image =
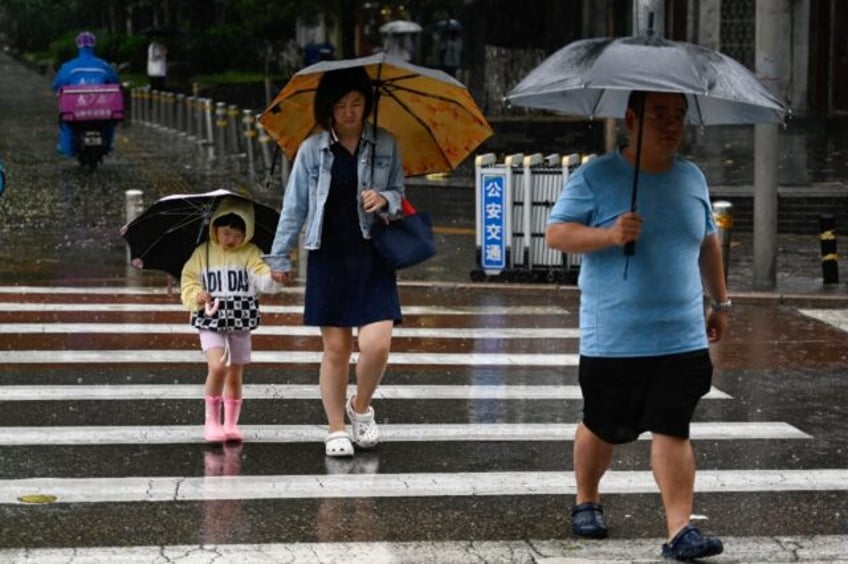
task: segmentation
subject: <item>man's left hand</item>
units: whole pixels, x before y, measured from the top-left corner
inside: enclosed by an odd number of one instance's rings
[[[707,334],[709,342],[713,343],[720,341],[727,327],[729,314],[727,311],[717,310],[710,308],[707,317]]]

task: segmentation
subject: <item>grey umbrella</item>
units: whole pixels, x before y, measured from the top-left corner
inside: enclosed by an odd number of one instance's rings
[[[557,51],[529,73],[505,98],[512,104],[584,116],[622,118],[625,113],[627,99],[631,90],[678,92],[686,94],[689,104],[688,123],[700,125],[738,124],[781,122],[789,111],[783,102],[772,94],[746,67],[720,52],[689,43],[667,40],[650,34],[642,36],[587,39],[574,42]]]
[[[742,124],[780,122],[788,115],[788,108],[775,96],[744,66],[720,52],[689,43],[672,41],[655,36],[650,29],[644,36],[587,39],[573,42],[551,55],[519,82],[505,98],[515,105],[599,118],[624,118],[629,93],[635,90],[683,93],[688,99],[687,123],[701,125]],[[631,211],[636,209],[641,138],[639,134],[636,147],[637,163],[633,181]],[[625,254],[633,254],[635,245],[627,244]]]

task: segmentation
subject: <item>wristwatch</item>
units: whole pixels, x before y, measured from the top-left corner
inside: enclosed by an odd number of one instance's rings
[[[710,306],[712,310],[719,311],[729,311],[732,307],[732,301],[729,299],[723,301],[711,300],[710,302]]]

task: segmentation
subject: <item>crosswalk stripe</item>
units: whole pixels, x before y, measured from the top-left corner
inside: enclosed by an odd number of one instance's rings
[[[154,323],[9,323],[0,326],[0,334],[193,334],[197,334],[197,330],[186,323],[180,324]],[[392,336],[403,338],[452,339],[575,339],[579,337],[579,330],[575,328],[473,328],[423,327],[395,327]],[[255,330],[254,334],[293,336],[320,336],[320,329],[314,326],[292,325],[271,325],[265,324]]]
[[[70,562],[122,564],[137,564],[141,562],[178,562],[182,564],[266,564],[273,561],[294,564],[322,562],[343,562],[347,564],[384,564],[438,562],[442,564],[455,564],[471,562],[513,562],[543,564],[570,564],[659,562],[660,545],[667,540],[657,537],[636,539],[606,539],[602,542],[578,538],[487,541],[331,542],[246,544],[221,544],[146,546],[124,546],[57,548],[29,548],[0,550],[0,561],[15,564],[66,564]],[[771,562],[840,562],[848,551],[848,535],[782,535],[776,536],[721,536],[727,552],[751,564]]]
[[[438,562],[442,564],[457,564],[471,562],[503,562],[546,564],[570,564],[659,562],[660,545],[667,539],[656,537],[635,539],[606,539],[602,542],[578,538],[487,541],[329,542],[246,544],[219,544],[147,546],[117,546],[61,548],[29,548],[0,550],[0,561],[12,564],[67,564],[71,562],[87,563],[134,564],[141,562],[178,562],[182,564],[266,564],[270,562],[285,562],[291,564],[326,562],[353,564],[385,564]],[[848,535],[782,535],[777,536],[721,536],[727,552],[750,564],[773,562],[844,562],[844,556],[848,551]]]
[[[202,426],[163,425],[159,426],[84,426],[62,427],[0,427],[0,446],[26,446],[148,444],[204,443]],[[487,423],[480,424],[380,424],[381,442],[474,441],[572,441],[576,424]],[[785,422],[696,422],[691,425],[690,437],[694,440],[812,439],[811,436]],[[240,425],[246,441],[253,443],[315,443],[324,441],[327,431],[324,425]],[[643,433],[639,440],[650,440],[650,433]]]
[[[0,480],[0,504],[21,505],[20,497],[31,493],[57,496],[57,504],[282,499],[445,497],[486,496],[574,495],[574,475],[570,470],[544,471],[482,472],[378,474],[368,466],[349,474],[340,467],[367,464],[367,459],[332,460],[339,468],[328,467],[329,475],[255,475],[190,477],[34,478]],[[86,316],[66,316],[71,322],[16,322],[16,317],[0,326],[0,335],[187,335],[196,333],[187,323],[175,323],[174,311],[188,315],[180,303],[132,303],[118,295],[160,295],[165,292],[109,288],[84,293],[115,297],[112,303],[80,303],[71,295],[81,293],[77,287],[61,290],[63,303],[0,302],[0,312],[42,313],[29,319],[51,319],[43,313],[106,312],[169,314],[150,323],[123,323],[117,315],[89,318],[116,323],[85,323]],[[204,444],[202,425],[0,427],[0,447],[114,445]],[[426,424],[381,424],[381,440],[387,443],[457,441],[572,442],[575,423],[434,423]],[[832,469],[699,470],[696,480],[697,493],[730,492],[769,493],[784,491],[848,491],[848,470]],[[0,401],[149,400],[201,400],[203,385],[113,385],[2,385]],[[581,400],[579,386],[509,385],[507,381],[490,385],[382,385],[374,397],[379,400]],[[43,350],[0,351],[0,363],[41,365],[64,364],[120,365],[202,363],[199,350]],[[391,352],[390,365],[545,367],[556,369],[577,366],[578,354],[444,353],[411,353]],[[577,327],[517,327],[512,320],[507,328],[408,326],[395,327],[394,337],[417,339],[509,340],[514,339],[579,339]],[[790,424],[782,421],[693,422],[690,435],[694,441],[809,440],[813,437]],[[576,324],[576,312],[554,306],[446,306],[412,305],[403,307],[404,315],[499,316],[528,315],[570,315],[565,324]],[[241,425],[248,443],[321,443],[326,435],[325,423],[313,425]],[[404,547],[433,544],[433,560],[451,562],[448,552],[457,549],[457,562],[467,559],[470,551],[444,543],[363,543],[362,562],[396,562]],[[608,471],[601,486],[608,494],[641,494],[658,492],[651,471]],[[320,400],[318,385],[246,384],[243,391],[245,399]],[[293,350],[253,350],[253,363],[313,365],[321,361],[321,351]],[[91,554],[115,563],[138,561],[149,547],[94,547]],[[307,337],[319,337],[318,328],[267,322],[255,334]],[[221,557],[247,564],[251,558],[242,551],[209,553],[194,547],[198,563]],[[26,551],[23,562],[49,563],[70,555],[59,548],[52,552]],[[262,304],[263,313],[302,315],[303,305]],[[505,547],[500,542],[474,541],[475,550],[503,550],[507,561],[515,558],[515,546]],[[290,545],[243,545],[265,558],[278,546],[289,562],[293,556]],[[656,557],[661,539],[639,539],[623,543],[639,544],[647,558]],[[558,555],[577,556],[573,549],[550,553],[548,563],[534,546],[533,561],[555,564]],[[47,294],[44,288],[27,290],[0,288],[0,294]],[[729,395],[712,387],[705,399],[731,399]],[[20,557],[15,550],[0,551],[0,562]],[[303,553],[301,561],[315,561],[315,546]],[[824,319],[819,311],[814,317],[837,326],[838,313]],[[630,561],[638,553],[622,548],[622,561]],[[167,547],[153,547],[154,558],[161,558]],[[340,556],[349,561],[350,549],[338,548]],[[586,554],[596,558],[599,551],[588,544]],[[70,557],[85,558],[77,547]],[[650,440],[647,432],[639,440]]]
[[[174,400],[203,398],[204,385],[174,384],[159,385],[147,384],[114,385],[105,383],[96,385],[7,385],[1,387],[0,401],[61,401],[84,400]],[[373,397],[379,400],[401,400],[412,399],[445,400],[449,399],[470,400],[494,399],[507,400],[578,400],[583,398],[578,385],[529,385],[507,384],[455,385],[386,385],[379,386]],[[283,384],[245,384],[242,389],[243,397],[249,399],[311,400],[320,398],[319,386],[315,385]],[[729,395],[713,387],[704,399],[730,399]],[[348,396],[355,395],[355,386],[350,385],[347,392]]]
[[[106,478],[35,478],[0,480],[0,504],[20,504],[19,496],[36,494],[56,496],[56,503],[162,502],[238,499],[374,498],[474,496],[575,495],[574,473],[563,471],[436,473],[292,475],[257,475],[186,477],[159,477],[153,476]],[[760,469],[755,472],[747,470],[699,470],[696,476],[695,491],[699,493],[817,491],[848,491],[848,469]],[[609,471],[604,476],[601,486],[605,494],[628,494],[657,493],[656,481],[651,471]],[[351,466],[357,462],[350,459]]]
[[[831,325],[843,331],[848,332],[848,309],[799,309],[798,311],[804,315]]]
[[[134,287],[124,287],[116,286],[112,287],[96,286],[79,287],[73,286],[23,286],[0,286],[0,294],[33,295],[46,295],[69,294],[92,295],[124,295],[128,296],[147,295],[175,295],[175,290],[169,290],[163,287],[144,286]],[[300,287],[285,287],[282,293],[304,293]]]
[[[96,312],[157,312],[161,313],[174,312],[184,313],[188,319],[189,311],[179,304],[133,303],[42,303],[20,302],[0,302],[0,312]],[[402,305],[402,314],[407,315],[495,315],[500,316],[523,315],[561,315],[570,314],[569,310],[554,305],[536,306],[448,306]],[[262,314],[303,314],[303,305],[284,305],[264,304],[260,306]]]
[[[0,351],[0,363],[13,364],[117,364],[134,363],[157,364],[197,363],[203,360],[198,348],[198,351],[174,350],[44,350]],[[391,352],[389,363],[395,365],[426,364],[430,365],[505,366],[527,367],[532,366],[578,366],[578,354],[519,354],[497,353],[415,353]],[[323,354],[319,351],[293,351],[289,350],[267,351],[254,351],[251,356],[251,364],[319,364]],[[353,358],[354,363],[358,355],[354,353]]]

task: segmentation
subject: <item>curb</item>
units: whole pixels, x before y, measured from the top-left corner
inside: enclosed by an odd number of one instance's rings
[[[807,294],[772,292],[730,292],[729,297],[734,303],[750,305],[806,307],[813,305],[817,307],[829,308],[848,307],[848,294]],[[544,291],[561,293],[574,298],[579,297],[580,291],[576,286],[565,286],[556,284],[534,283],[465,282],[453,281],[419,280],[398,280],[399,287],[421,288],[432,288],[442,290],[483,290],[490,289],[504,291]]]

